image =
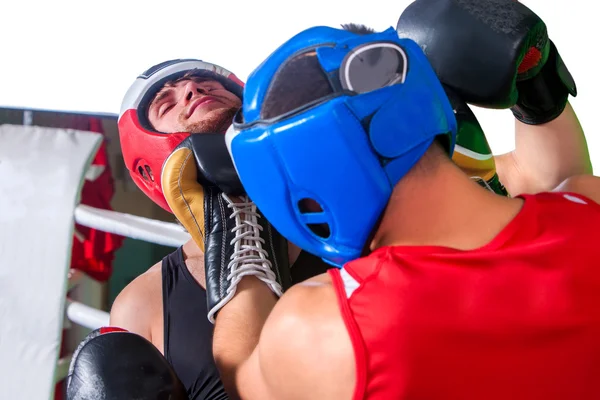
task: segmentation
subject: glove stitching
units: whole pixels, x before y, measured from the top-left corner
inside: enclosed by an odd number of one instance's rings
[[[217,196],[217,200],[221,214],[221,221],[224,221],[224,227],[223,225],[221,244],[221,262],[220,271],[223,271],[226,265],[227,260],[226,259],[228,243],[227,239],[227,235],[229,231],[229,225],[228,227],[229,217],[228,219],[225,211],[223,198],[221,196]],[[221,296],[226,295],[226,288],[225,290],[227,280],[225,275],[221,274],[219,278],[219,292]]]
[[[206,188],[207,196],[205,196],[205,203],[208,207],[208,213],[205,212],[206,215],[212,216],[213,204],[213,197],[212,192],[210,188],[208,188],[207,190]],[[212,230],[212,218],[206,218],[205,216],[205,232],[209,232],[209,235]],[[207,242],[205,239],[205,251],[207,250],[206,247]]]

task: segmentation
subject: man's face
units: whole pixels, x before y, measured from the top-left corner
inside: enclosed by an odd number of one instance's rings
[[[165,85],[157,94],[151,102],[148,113],[148,118],[155,130],[165,133],[185,132],[196,133],[210,133],[225,132],[230,125],[235,113],[241,106],[241,100],[235,95],[224,88],[222,84],[214,80],[196,77],[188,77]]]

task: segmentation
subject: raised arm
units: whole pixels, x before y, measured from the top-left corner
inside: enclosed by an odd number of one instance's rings
[[[496,158],[496,169],[500,179],[512,196],[551,190],[563,180],[571,175],[592,173],[584,134],[568,99],[577,94],[575,82],[562,59],[557,48],[550,39],[546,25],[540,17],[520,2],[508,0],[500,3],[504,13],[519,15],[519,22],[505,32],[496,24],[508,22],[489,8],[489,2],[478,2],[466,4],[445,1],[437,8],[426,2],[413,2],[405,9],[398,22],[397,29],[400,36],[413,39],[424,49],[442,83],[451,88],[464,102],[492,109],[511,109],[516,119],[516,150]],[[481,15],[493,16],[482,21]]]
[[[563,181],[570,176],[593,173],[586,140],[583,130],[571,105],[568,102],[563,112],[555,119],[547,123],[536,125],[527,124],[515,119],[515,151],[495,157],[498,176],[512,196],[524,193],[534,193],[552,190]]]

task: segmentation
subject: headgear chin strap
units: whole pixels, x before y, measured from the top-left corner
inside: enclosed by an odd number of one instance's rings
[[[452,155],[457,129],[454,113],[442,87],[421,49],[413,41],[399,38],[393,28],[377,34],[361,35],[327,27],[315,27],[298,34],[275,51],[250,77],[246,85],[242,111],[226,135],[228,147],[241,180],[248,194],[272,224],[290,241],[336,266],[359,257],[366,241],[384,209],[395,185],[421,158],[437,136],[443,135]],[[315,56],[331,84],[332,94],[268,120],[263,117],[265,99],[269,97],[276,76],[291,59]],[[304,209],[305,199],[318,203],[320,207]]]

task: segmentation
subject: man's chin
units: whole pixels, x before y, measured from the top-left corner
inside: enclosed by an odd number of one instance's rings
[[[227,109],[223,108],[212,111],[199,121],[195,123],[190,124],[186,127],[186,131],[194,134],[209,133],[225,133],[231,124],[238,108],[233,108]]]

